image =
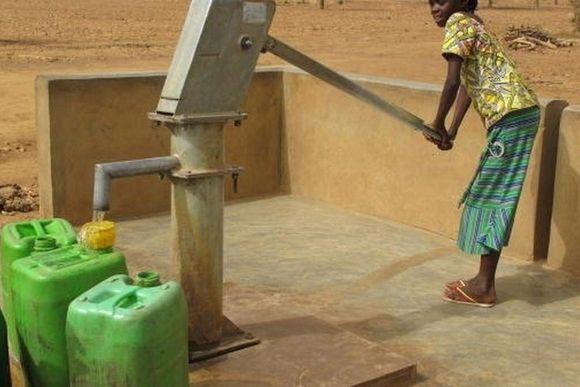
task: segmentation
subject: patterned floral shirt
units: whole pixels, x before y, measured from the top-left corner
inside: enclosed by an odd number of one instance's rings
[[[445,36],[442,51],[443,55],[454,54],[464,59],[461,70],[461,82],[474,104],[475,109],[479,112],[487,129],[508,113],[512,111],[538,105],[537,98],[534,93],[527,85],[513,63],[507,56],[501,44],[493,34],[486,30],[484,25],[468,15],[458,12],[450,16],[445,27]]]

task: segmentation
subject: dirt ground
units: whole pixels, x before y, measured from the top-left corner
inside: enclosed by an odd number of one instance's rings
[[[167,69],[190,1],[186,0],[20,0],[3,2],[0,26],[0,101],[3,118],[0,131],[0,185],[17,184],[34,191],[37,181],[37,160],[35,122],[34,79],[39,74],[84,73]],[[339,4],[327,0],[327,8],[321,11],[316,5],[291,1],[279,1],[271,32],[276,37],[340,71],[439,83],[444,81],[445,64],[439,53],[443,31],[432,22],[426,1],[349,1]],[[574,46],[555,50],[545,48],[534,51],[509,51],[541,98],[559,97],[580,105],[580,39],[573,31],[573,11],[567,0],[560,0],[558,5],[542,0],[538,9],[532,0],[495,1],[494,8],[489,8],[486,1],[481,4],[480,14],[497,35],[503,36],[510,25],[538,25],[557,37],[574,40]],[[0,214],[0,225],[18,219],[37,216],[38,211],[23,213]],[[269,54],[260,59],[261,65],[282,63]]]

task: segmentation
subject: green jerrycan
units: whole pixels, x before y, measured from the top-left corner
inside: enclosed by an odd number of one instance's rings
[[[4,386],[9,387],[11,386],[9,361],[8,348],[7,333],[6,324],[1,310],[0,313],[0,386]]]
[[[140,272],[135,282],[129,276],[117,275],[99,284],[74,300],[69,307],[66,329],[71,387],[107,387],[112,386],[135,387],[188,387],[188,343],[186,302],[180,286],[176,282],[170,281],[162,284],[156,272]]]
[[[124,255],[110,247],[99,250],[89,250],[79,243],[36,254],[26,258],[20,259],[13,263],[13,307],[20,349],[20,360],[32,387],[68,386],[68,364],[65,329],[68,306],[72,300],[98,283],[116,274],[126,274],[127,270]]]
[[[35,252],[41,252],[43,248],[41,245],[35,246],[35,242],[38,237],[51,237],[55,239],[58,246],[66,246],[76,243],[77,239],[77,235],[70,223],[63,219],[40,219],[7,224],[0,229],[0,260],[1,272],[2,292],[4,307],[4,312],[6,321],[11,352],[16,355],[18,354],[18,344],[16,337],[14,319],[12,309],[12,273],[11,266],[14,261],[29,256]]]

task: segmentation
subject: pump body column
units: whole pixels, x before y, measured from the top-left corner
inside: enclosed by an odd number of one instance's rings
[[[187,300],[191,300],[188,311],[189,340],[196,345],[202,346],[219,342],[222,334],[223,309],[222,304],[223,264],[222,260],[223,248],[224,175],[221,171],[225,171],[224,148],[224,125],[219,123],[215,124],[170,125],[172,155],[177,155],[181,163],[183,178],[174,176],[172,187],[172,254],[173,266],[177,271],[176,275],[182,286]],[[200,177],[188,178],[187,173],[201,173]]]
[[[240,112],[261,50],[265,43],[275,9],[274,0],[192,0],[156,110],[148,116],[153,120],[165,123],[172,133],[171,146],[173,155],[179,159],[180,169],[172,172],[172,255],[177,278],[183,286],[188,304],[189,324],[190,360],[206,358],[257,343],[223,316],[222,288],[223,284],[223,229],[224,175],[231,172],[224,164],[224,126],[229,121],[240,122],[246,115]]]

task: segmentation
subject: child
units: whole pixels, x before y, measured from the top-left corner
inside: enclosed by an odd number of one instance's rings
[[[478,0],[429,0],[432,15],[437,25],[446,29],[442,53],[448,64],[447,77],[440,100],[438,111],[431,127],[441,134],[441,141],[426,137],[442,150],[450,150],[466,112],[472,102],[482,118],[487,131],[487,145],[481,157],[479,168],[464,194],[460,204],[464,204],[458,239],[458,247],[467,253],[481,255],[479,273],[471,280],[458,280],[445,285],[443,300],[485,307],[493,306],[496,302],[495,283],[495,273],[502,248],[508,243],[519,198],[526,173],[533,142],[539,125],[540,113],[536,96],[527,86],[495,36],[488,31],[481,18],[474,13]],[[445,118],[455,101],[455,114],[448,131],[445,127]]]

